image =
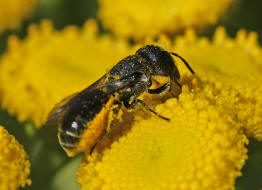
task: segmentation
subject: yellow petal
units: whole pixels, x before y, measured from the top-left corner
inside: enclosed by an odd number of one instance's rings
[[[11,135],[2,127],[4,126],[0,126],[0,172],[1,170],[0,177],[0,189],[4,189],[13,190],[19,189],[19,187],[23,187],[26,185],[30,185],[32,181],[28,178],[30,171],[30,163],[28,159],[28,156],[25,151],[22,145]]]

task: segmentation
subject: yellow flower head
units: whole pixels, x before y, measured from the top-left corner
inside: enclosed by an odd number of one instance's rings
[[[31,181],[28,177],[30,173],[30,164],[28,160],[28,157],[22,145],[20,145],[18,141],[11,135],[1,126],[0,127],[0,172],[1,170],[0,177],[0,189],[17,190],[20,186],[23,187],[26,185],[30,185]]]
[[[127,135],[122,137],[112,145],[111,149],[106,150],[103,155],[94,155],[87,157],[87,160],[83,162],[78,172],[79,177],[78,182],[82,184],[82,189],[87,189],[91,190],[96,189],[116,190],[121,189],[129,190],[138,189],[206,189],[228,189],[233,187],[234,179],[240,175],[240,170],[246,158],[246,150],[244,144],[247,142],[245,137],[235,123],[231,121],[225,116],[217,111],[215,106],[211,105],[208,101],[194,93],[190,92],[185,88],[178,100],[174,98],[156,107],[156,111],[171,119],[170,123],[153,115],[146,120],[142,115],[137,114],[131,130]]]
[[[0,0],[0,35],[4,30],[9,29],[13,29],[19,26],[22,20],[30,14],[34,9],[34,8],[39,1],[40,0],[10,0],[6,1],[2,0],[1,2]]]
[[[184,85],[178,99],[170,98],[164,103],[160,103],[155,109],[158,113],[171,119],[170,122],[138,110],[134,111],[134,120],[123,120],[118,127],[122,129],[131,125],[131,130],[117,140],[114,138],[111,148],[100,149],[92,155],[87,154],[78,171],[78,183],[82,184],[82,189],[179,189],[234,189],[235,178],[241,175],[240,170],[247,158],[245,145],[248,143],[246,135],[262,140],[262,130],[261,109],[262,103],[260,82],[262,77],[259,72],[262,66],[261,49],[258,45],[255,33],[246,34],[242,29],[237,35],[236,39],[232,39],[227,36],[223,28],[218,28],[212,42],[206,38],[197,38],[192,30],[188,30],[185,36],[179,37],[173,42],[163,36],[158,43],[186,58],[196,72],[196,77],[190,76],[184,65],[179,62],[178,67],[182,75],[181,83]]]
[[[55,104],[65,97],[73,93],[78,92],[88,86],[97,79],[103,75],[110,66],[120,60],[124,55],[128,54],[126,46],[124,42],[115,40],[111,37],[106,35],[100,36],[97,35],[97,27],[95,21],[88,21],[82,30],[75,27],[69,27],[61,31],[55,31],[50,23],[46,21],[39,26],[31,25],[29,29],[29,36],[22,42],[15,37],[10,37],[8,49],[0,61],[0,95],[3,107],[7,109],[10,114],[17,115],[20,121],[31,120],[38,126],[44,123],[49,112]]]
[[[214,104],[221,113],[230,117],[241,126],[248,136],[252,136],[262,141],[262,95],[262,89],[261,85],[262,79],[261,71],[262,67],[262,50],[257,41],[257,37],[255,33],[246,34],[245,30],[240,30],[237,35],[236,39],[230,39],[226,34],[224,29],[221,27],[217,29],[212,42],[205,38],[198,39],[193,32],[189,30],[184,38],[178,38],[173,46],[173,48],[182,53],[187,58],[189,62],[197,66],[196,71],[200,77],[201,83],[199,90],[202,90],[201,94],[205,95],[208,100]]]
[[[145,0],[141,1],[139,0],[127,1],[117,0],[113,1],[109,0],[99,0],[99,13],[98,13],[104,27],[111,30],[119,36],[128,37],[133,37],[137,39],[148,37],[155,37],[163,32],[170,33],[175,32],[190,26],[193,27],[202,27],[209,24],[215,24],[219,18],[227,9],[233,0],[186,0],[182,1],[176,0],[157,1]]]

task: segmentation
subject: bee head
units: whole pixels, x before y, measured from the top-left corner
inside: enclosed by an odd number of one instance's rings
[[[192,74],[194,74],[193,70],[184,58],[177,54],[173,52],[168,52],[157,46],[152,45],[148,45],[144,47],[139,49],[136,53],[138,55],[143,57],[147,59],[151,65],[150,66],[152,69],[151,73],[152,75],[156,75],[169,76],[171,80],[173,80],[176,84],[180,85],[177,80],[180,79],[180,74],[177,68],[171,55],[178,57],[185,65]]]
[[[152,69],[151,73],[152,75],[156,75],[169,76],[171,80],[175,81],[176,82],[180,77],[179,71],[178,70],[170,53],[157,46],[152,45],[148,45],[144,47],[139,49],[136,53],[138,55],[143,57],[147,59],[151,65],[150,66]]]

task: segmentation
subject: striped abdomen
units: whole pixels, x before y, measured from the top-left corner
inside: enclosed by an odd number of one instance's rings
[[[71,100],[68,104],[68,109],[59,127],[58,135],[59,141],[64,150],[69,154],[74,151],[77,147],[84,131],[88,129],[88,123],[93,121],[93,120],[102,109],[109,100],[109,95],[101,90],[97,89],[87,89],[79,94]]]

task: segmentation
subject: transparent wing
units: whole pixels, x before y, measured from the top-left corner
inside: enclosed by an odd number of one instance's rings
[[[81,94],[88,94],[87,92],[93,89],[98,89],[106,93],[102,94],[107,96],[115,93],[116,92],[125,88],[132,87],[139,79],[140,81],[141,73],[136,72],[128,76],[116,80],[116,77],[112,79],[112,76],[107,75],[107,74],[103,76],[91,85],[85,89],[81,92],[78,92],[71,95],[65,98],[60,102],[56,104],[52,110],[50,112],[47,118],[46,125],[56,125],[60,123],[70,108],[70,106],[69,102],[75,98],[76,98]]]
[[[70,95],[65,98],[61,101],[55,105],[48,115],[46,123],[46,125],[51,126],[51,125],[55,125],[60,122],[66,113],[69,108],[68,103],[71,100],[79,94],[79,92],[77,92],[75,93]]]

